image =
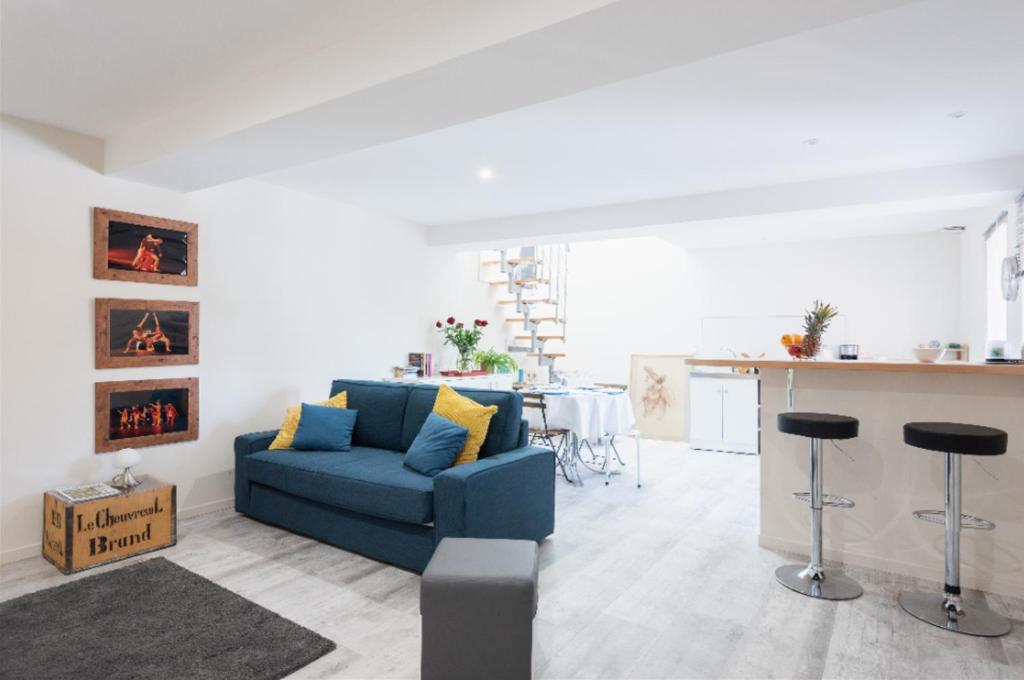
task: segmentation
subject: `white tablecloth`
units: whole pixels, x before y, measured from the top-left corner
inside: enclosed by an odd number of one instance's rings
[[[545,394],[547,422],[549,428],[567,428],[581,438],[596,442],[601,436],[619,434],[628,432],[633,428],[635,421],[633,407],[626,392],[611,394],[603,392],[583,390],[570,390],[568,394]],[[541,412],[537,409],[523,409],[531,427],[542,427]]]

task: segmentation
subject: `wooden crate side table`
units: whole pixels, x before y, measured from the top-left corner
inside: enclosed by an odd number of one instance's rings
[[[53,490],[44,494],[43,556],[65,574],[71,573],[174,545],[176,541],[176,486],[147,476],[142,478],[141,484],[116,495],[85,501],[70,501]]]

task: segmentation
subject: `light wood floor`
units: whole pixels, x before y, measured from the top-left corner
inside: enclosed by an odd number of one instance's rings
[[[792,559],[757,547],[758,463],[754,457],[693,453],[676,443],[644,442],[644,489],[636,490],[632,466],[607,488],[594,475],[581,490],[559,481],[556,533],[543,546],[536,668],[538,678],[960,678],[1024,678],[1024,601],[968,592],[1015,621],[1013,633],[995,641],[951,634],[907,617],[894,601],[898,590],[939,586],[863,569],[847,570],[865,586],[866,595],[854,602],[822,603],[795,594],[774,583],[773,568]],[[419,637],[418,576],[224,511],[181,522],[178,545],[159,554],[335,641],[339,648],[291,677],[298,678],[415,678],[418,674]],[[65,577],[38,557],[0,568],[0,601],[97,572]]]

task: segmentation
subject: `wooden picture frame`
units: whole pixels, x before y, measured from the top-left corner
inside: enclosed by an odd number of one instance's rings
[[[193,223],[97,207],[93,209],[93,278],[163,284],[196,286],[198,282],[198,225]]]
[[[199,417],[199,378],[165,379],[97,382],[95,386],[95,449],[97,453],[113,451],[125,448],[138,448],[198,439]],[[121,420],[124,410],[130,412],[127,423]]]
[[[686,354],[632,354],[630,360],[629,393],[634,407],[635,427],[645,438],[673,441],[689,441],[689,379],[690,369],[685,360],[693,355]]]
[[[95,303],[95,368],[110,368],[139,367],[197,364],[199,360],[199,303],[192,301],[173,301],[134,299],[96,298]]]

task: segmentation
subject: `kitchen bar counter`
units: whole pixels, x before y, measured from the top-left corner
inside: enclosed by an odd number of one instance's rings
[[[825,558],[930,580],[940,590],[943,574],[943,527],[914,520],[913,510],[943,508],[943,455],[910,447],[903,442],[902,425],[914,421],[950,421],[992,426],[1009,432],[1009,446],[1006,455],[963,461],[963,511],[996,522],[995,531],[963,531],[961,538],[961,578],[964,586],[1024,598],[1024,366],[953,362],[929,364],[912,362],[689,359],[691,366],[730,366],[760,370],[760,546],[807,555],[810,535],[807,505],[793,500],[790,493],[808,491],[808,440],[778,432],[776,419],[783,411],[814,411],[848,415],[860,419],[860,437],[835,444],[825,443],[823,464],[825,492],[852,498],[857,506],[847,510],[828,508],[824,514]]]
[[[989,364],[974,362],[942,362],[928,363],[913,361],[825,360],[804,360],[782,359],[777,360],[757,359],[726,359],[692,358],[687,360],[687,364],[697,366],[752,368],[762,369],[767,368],[829,370],[926,373],[971,374],[1003,375],[1024,377],[1024,364]]]

